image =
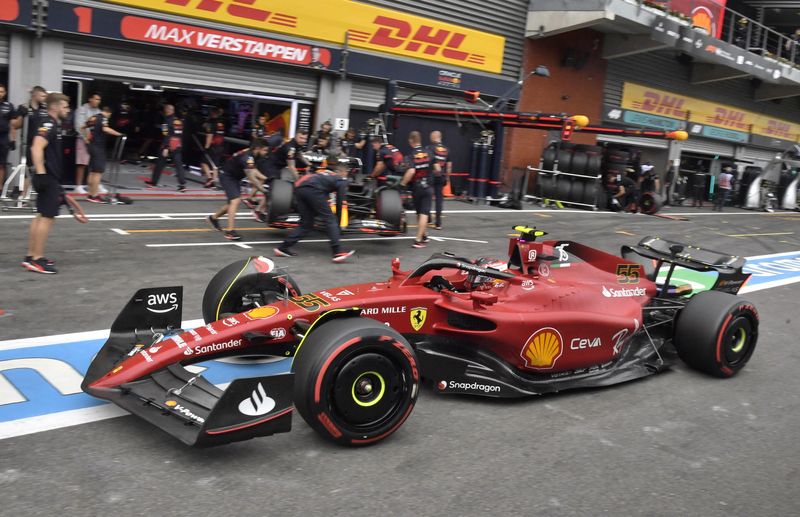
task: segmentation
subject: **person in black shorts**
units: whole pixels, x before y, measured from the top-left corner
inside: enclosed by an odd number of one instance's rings
[[[86,126],[88,130],[88,149],[90,156],[88,167],[89,172],[87,201],[94,203],[108,203],[108,199],[99,197],[99,191],[101,176],[105,171],[107,159],[107,142],[106,135],[110,135],[118,137],[123,134],[111,128],[109,124],[109,119],[112,113],[111,109],[107,104],[101,108],[101,112],[96,115],[91,116],[87,121]]]
[[[145,182],[148,187],[157,187],[162,171],[171,155],[178,180],[178,192],[186,192],[185,179],[185,171],[182,160],[182,148],[183,142],[184,122],[175,115],[175,110],[174,106],[170,104],[165,104],[163,111],[164,119],[161,126],[161,130],[163,138],[159,154],[158,160],[153,170],[151,179]]]
[[[0,84],[0,189],[5,181],[6,168],[8,152],[16,148],[16,129],[13,122],[17,117],[16,111],[13,105],[6,98],[7,90],[5,84]]]
[[[205,140],[204,147],[206,153],[212,164],[207,163],[205,159],[201,163],[201,167],[207,180],[203,187],[210,188],[214,186],[217,172],[222,163],[223,158],[225,151],[225,142],[226,128],[223,116],[223,112],[222,108],[216,107],[211,110],[211,115],[204,125]]]
[[[328,166],[333,167],[334,171],[322,171],[312,174],[306,174],[295,182],[295,196],[300,217],[300,225],[291,232],[279,247],[274,249],[275,255],[281,257],[294,257],[298,254],[289,249],[311,232],[314,228],[317,217],[321,218],[324,222],[330,242],[333,262],[337,263],[342,262],[355,253],[354,250],[341,250],[340,245],[340,229],[342,208],[347,192],[347,178],[349,171],[346,165],[338,163],[338,157],[330,156],[328,160]],[[332,192],[336,192],[336,217],[329,206],[329,197]]]
[[[59,214],[60,206],[67,201],[60,183],[63,166],[62,134],[61,123],[69,114],[69,97],[60,93],[52,93],[46,96],[47,116],[38,122],[31,150],[35,173],[32,179],[32,184],[37,194],[37,214],[30,227],[28,254],[22,262],[22,266],[36,273],[53,274],[57,272],[52,262],[43,256],[46,242],[55,217]],[[81,214],[75,217],[82,222],[87,222]]]
[[[400,183],[404,186],[411,186],[414,207],[417,214],[417,235],[412,247],[419,248],[425,248],[427,240],[426,230],[429,219],[433,192],[431,184],[431,175],[438,167],[430,153],[422,147],[421,134],[417,131],[412,131],[409,135],[409,143],[413,151],[406,161],[410,166],[406,171]]]
[[[251,148],[237,153],[230,157],[224,164],[219,176],[220,184],[226,194],[227,202],[215,213],[206,217],[209,224],[218,231],[223,231],[219,223],[219,218],[227,213],[228,228],[224,233],[225,238],[229,240],[240,240],[241,236],[235,231],[235,219],[241,196],[241,181],[250,173],[256,170],[256,163],[258,159],[266,155],[267,151],[266,143],[262,141],[255,141]]]
[[[430,142],[428,149],[429,153],[434,157],[435,162],[438,166],[438,170],[434,170],[433,177],[433,188],[435,203],[435,227],[438,231],[442,229],[442,221],[443,201],[444,197],[443,190],[445,186],[449,183],[452,170],[452,162],[449,156],[449,149],[442,142],[442,136],[440,131],[432,131],[429,136]]]

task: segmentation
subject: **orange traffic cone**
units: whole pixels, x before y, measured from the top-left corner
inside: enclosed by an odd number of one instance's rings
[[[448,198],[456,197],[453,194],[451,190],[451,183],[449,180],[444,187],[443,190],[443,197]]]

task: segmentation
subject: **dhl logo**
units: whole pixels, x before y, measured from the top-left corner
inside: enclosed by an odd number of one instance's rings
[[[670,117],[684,119],[687,117],[687,111],[682,109],[685,100],[680,97],[665,95],[650,91],[645,91],[641,100],[634,100],[632,103],[635,109],[648,112],[659,114]]]
[[[769,120],[765,129],[765,133],[769,135],[788,140],[794,140],[795,135],[791,134],[791,126],[789,123],[785,123],[775,120]]]
[[[747,122],[746,119],[747,114],[744,112],[717,107],[713,116],[711,115],[706,116],[706,123],[748,131],[750,126]]]
[[[265,22],[281,26],[293,28],[297,26],[297,17],[290,15],[252,7],[256,0],[231,0],[227,2],[220,0],[165,0],[166,4],[184,7],[192,7],[197,10],[212,13],[219,13],[225,7],[223,11],[232,17],[251,22]]]
[[[437,28],[423,24],[413,24],[409,21],[382,15],[377,15],[372,22],[377,28],[373,33],[351,29],[348,30],[349,39],[355,42],[404,51],[430,57],[441,57],[452,60],[479,65],[485,64],[486,59],[485,55],[465,52],[459,49],[467,38],[466,34],[441,28]]]

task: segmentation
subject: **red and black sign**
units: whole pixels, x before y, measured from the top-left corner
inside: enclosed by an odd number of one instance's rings
[[[0,25],[6,25],[29,26],[31,22],[32,14],[32,0],[0,0]]]
[[[338,68],[339,55],[338,51],[320,47],[179,23],[141,16],[131,15],[115,11],[51,1],[49,5],[48,26],[51,30],[96,36],[141,43],[200,51],[215,54],[229,55],[255,60],[323,69]]]

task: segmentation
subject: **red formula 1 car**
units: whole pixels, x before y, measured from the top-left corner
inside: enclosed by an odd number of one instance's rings
[[[294,281],[266,258],[254,257],[228,265],[210,281],[203,300],[204,327],[180,330],[182,290],[179,286],[138,290],[113,324],[109,340],[95,357],[83,383],[85,392],[111,401],[192,445],[209,446],[290,430],[293,408],[321,435],[340,444],[357,445],[378,442],[396,431],[413,411],[422,378],[432,381],[437,393],[514,397],[619,383],[666,370],[679,357],[690,366],[718,377],[731,377],[747,363],[757,342],[758,315],[753,305],[735,296],[749,276],[742,273],[743,259],[655,238],[646,238],[635,246],[623,246],[622,258],[572,241],[535,241],[545,233],[528,227],[515,227],[521,234],[510,240],[508,258],[471,260],[438,253],[411,271],[403,271],[395,258],[390,279],[302,294]],[[224,392],[184,366],[225,356],[256,354],[293,358],[291,373],[235,380]],[[717,273],[714,289],[690,296],[690,288],[672,281],[675,266]]]

